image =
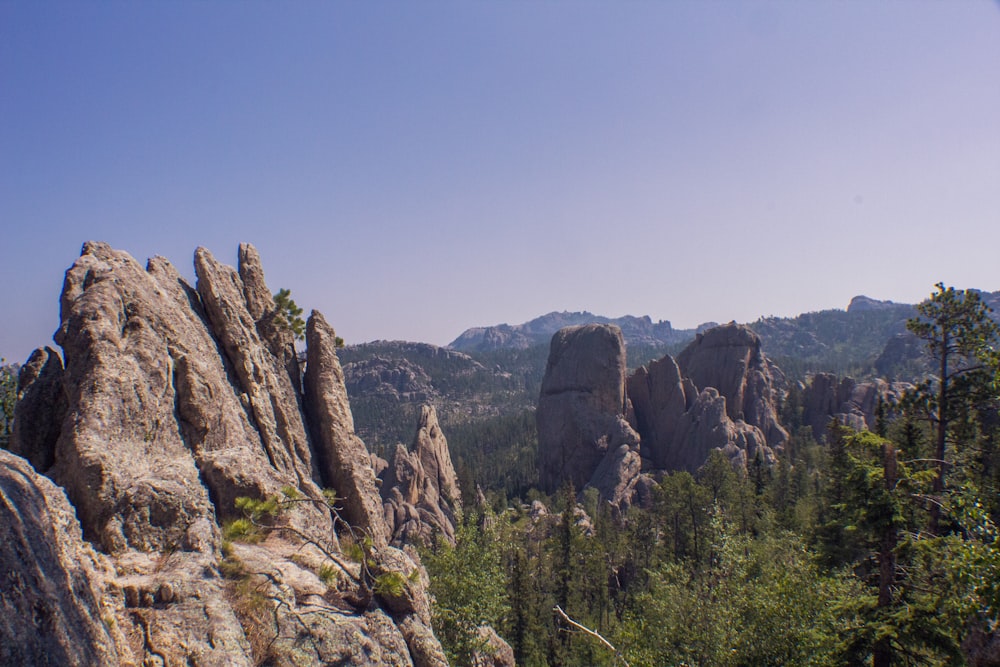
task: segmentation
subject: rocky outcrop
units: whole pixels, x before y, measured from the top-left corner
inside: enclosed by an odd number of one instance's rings
[[[4,583],[0,587],[0,665],[56,665],[79,666],[117,664],[119,656],[114,638],[103,619],[110,614],[102,605],[105,562],[81,539],[81,530],[65,494],[48,479],[37,474],[28,461],[0,450],[0,530],[4,536],[0,543],[0,569]]]
[[[28,459],[36,470],[46,471],[53,465],[60,426],[65,416],[66,404],[63,388],[63,365],[61,357],[51,348],[46,347],[34,351],[20,370],[18,378],[16,413],[10,447],[12,452]]]
[[[427,405],[422,407],[413,443],[409,448],[399,443],[383,475],[382,492],[385,517],[394,544],[413,543],[432,545],[439,534],[454,544],[457,518],[461,508],[461,495],[446,439],[442,433],[434,407]]]
[[[746,470],[748,464],[759,456],[765,464],[771,465],[776,462],[775,456],[760,429],[741,420],[732,421],[727,412],[727,400],[713,387],[708,387],[700,393],[690,408],[678,421],[672,444],[668,449],[666,469],[694,471],[703,464],[713,449],[721,449],[737,469]]]
[[[341,367],[336,352],[336,334],[319,312],[313,311],[309,318],[306,331],[307,351],[307,370],[305,376],[305,404],[312,428],[317,457],[324,478],[342,499],[344,518],[372,538],[378,548],[389,542],[389,531],[384,520],[375,475],[365,445],[356,434]]]
[[[788,437],[778,421],[775,405],[777,370],[761,352],[759,338],[748,329],[733,324],[700,333],[676,361],[668,355],[639,369],[624,381],[625,351],[620,332],[611,327],[598,325],[563,329],[554,337],[537,411],[541,486],[550,493],[568,478],[578,489],[585,485],[599,489],[602,498],[619,508],[650,502],[654,479],[642,470],[698,470],[713,449],[721,449],[739,470],[758,460],[767,466],[776,462],[775,451]]]
[[[639,436],[625,419],[627,411],[625,388],[625,347],[621,331],[613,325],[586,325],[562,329],[553,336],[536,416],[539,442],[540,485],[545,492],[553,493],[566,481],[571,481],[576,489],[581,490],[589,484],[598,488],[603,498],[619,506],[626,506],[632,499],[616,494],[629,493],[635,481],[631,474],[637,472]]]
[[[14,447],[65,490],[69,506],[60,491],[30,470],[27,462],[4,463],[3,472],[21,486],[13,493],[5,480],[0,520],[22,538],[4,543],[7,580],[26,584],[3,588],[6,613],[0,647],[14,647],[13,664],[54,664],[28,653],[36,644],[21,640],[41,624],[52,631],[38,640],[50,648],[77,642],[82,664],[408,664],[445,665],[444,655],[431,630],[422,568],[399,550],[384,546],[388,538],[368,454],[354,431],[336,356],[333,332],[317,312],[312,316],[306,417],[292,335],[278,320],[255,248],[241,245],[239,271],[221,264],[204,248],[195,252],[196,290],[164,258],[152,258],[144,269],[133,258],[102,243],[88,243],[65,277],[57,342],[63,347],[64,371],[54,351],[37,351],[23,373]],[[375,594],[359,566],[340,552],[334,519],[320,487],[336,486],[343,518],[374,537],[369,575],[395,572],[406,580],[402,599],[393,592]],[[289,498],[260,543],[223,542],[220,529],[225,518],[238,516],[237,497]],[[63,533],[69,547],[52,538],[48,553],[41,536]],[[104,627],[79,625],[82,614]],[[80,531],[97,551],[74,538]]]
[[[639,368],[628,379],[628,395],[634,411],[636,427],[642,438],[642,455],[657,469],[670,469],[677,465],[676,461],[686,457],[678,457],[673,446],[676,431],[682,417],[691,408],[699,393],[691,380],[682,377],[676,361],[668,355],[661,359]]]
[[[828,424],[832,418],[856,430],[873,430],[876,426],[880,401],[888,417],[911,385],[903,382],[887,382],[881,379],[861,383],[849,377],[838,379],[835,375],[827,373],[816,373],[802,392],[803,419],[812,429],[814,437],[820,442],[826,439]]]
[[[480,646],[472,657],[472,667],[515,667],[516,663],[513,648],[489,626],[482,626],[477,629],[477,636]]]
[[[700,391],[713,386],[726,401],[726,414],[734,421],[741,420],[760,429],[771,448],[780,447],[788,436],[778,420],[775,408],[776,391],[772,366],[762,352],[760,338],[746,326],[730,323],[700,334],[678,356],[677,363],[683,376],[690,379]]]
[[[348,389],[353,394],[358,395],[383,397],[397,401],[427,401],[437,395],[430,377],[420,366],[406,359],[394,360],[376,356],[376,357],[353,363],[344,368]]]

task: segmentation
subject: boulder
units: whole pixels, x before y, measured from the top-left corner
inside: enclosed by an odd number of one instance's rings
[[[477,635],[480,645],[472,657],[472,667],[515,667],[516,663],[513,649],[491,626],[485,625],[477,628]]]

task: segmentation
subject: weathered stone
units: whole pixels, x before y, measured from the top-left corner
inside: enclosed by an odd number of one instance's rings
[[[239,274],[200,249],[195,257],[200,295],[162,257],[150,260],[145,270],[132,258],[101,243],[88,243],[65,279],[57,339],[67,363],[60,380],[55,352],[38,353],[26,367],[21,441],[29,447],[54,481],[63,485],[79,516],[84,535],[109,554],[101,556],[79,541],[80,528],[68,503],[55,512],[46,484],[24,460],[0,461],[1,521],[16,518],[4,534],[28,536],[0,543],[7,574],[32,585],[0,588],[4,609],[0,664],[174,665],[327,664],[387,665],[444,664],[444,655],[431,630],[425,572],[411,578],[414,562],[377,539],[372,552],[380,571],[400,571],[407,588],[388,616],[361,581],[359,566],[340,554],[332,520],[316,481],[320,479],[301,403],[290,333],[267,318],[275,314],[255,249],[241,245]],[[355,435],[333,352],[330,330],[319,334],[311,384],[317,402],[328,399],[316,430],[349,470],[343,471],[328,457],[323,475],[355,482],[355,495],[377,531],[382,519],[369,455]],[[232,582],[219,577],[220,517],[236,513],[235,498],[278,496],[288,487],[301,499],[285,509],[262,544],[225,544],[225,571],[238,577]],[[39,488],[55,518],[43,518],[33,491],[8,486],[5,474]],[[335,561],[342,565],[331,587],[316,574]],[[51,632],[37,633],[39,609],[52,621]],[[53,424],[58,437],[53,448],[41,424]],[[81,614],[105,624],[81,625]],[[34,657],[43,646],[53,661]],[[337,428],[348,444],[335,441]]]
[[[62,323],[55,340],[63,347],[66,364],[64,376],[67,415],[62,424],[51,477],[64,486],[77,511],[86,535],[101,542],[107,551],[119,551],[130,545],[143,549],[162,549],[181,540],[186,527],[200,516],[213,516],[212,506],[194,460],[193,447],[186,442],[176,417],[175,360],[186,352],[218,358],[215,345],[186,300],[183,308],[166,285],[160,285],[155,274],[146,272],[131,257],[104,244],[88,243],[76,263],[67,271],[61,303]],[[185,336],[192,328],[201,336]]]
[[[734,421],[729,418],[726,408],[726,399],[712,386],[700,393],[692,406],[682,417],[677,427],[673,444],[669,451],[666,468],[672,470],[687,470],[693,472],[703,464],[713,449],[722,449],[737,468],[746,469],[746,465],[759,455],[767,465],[772,465],[776,460],[773,453],[760,429],[741,420]]]
[[[103,619],[110,613],[101,604],[106,564],[81,538],[80,527],[63,492],[45,477],[38,475],[27,461],[0,449],[0,573],[0,665],[64,665],[69,666],[118,665],[120,656],[113,637]]]
[[[514,649],[490,626],[480,626],[477,630],[477,636],[481,646],[475,652],[472,658],[472,667],[516,667]]]
[[[438,490],[440,497],[450,505],[452,512],[461,508],[462,502],[458,481],[446,440],[438,422],[436,410],[430,405],[424,405],[421,409],[413,445],[411,449],[417,453],[424,472]]]
[[[641,470],[641,459],[635,445],[621,444],[613,450],[608,452],[597,467],[587,485],[598,490],[600,494],[600,501],[610,503],[620,514],[633,504],[636,484],[639,478]]]
[[[436,412],[432,406],[423,406],[412,446],[408,448],[401,444],[397,446],[392,460],[384,474],[381,489],[385,519],[390,529],[393,544],[411,543],[432,544],[437,534],[454,544],[457,515],[461,508],[461,496],[446,440],[438,424]]]
[[[66,412],[66,401],[63,392],[63,363],[57,352],[48,347],[35,350],[20,370],[18,379],[17,398],[13,431],[9,450],[28,459],[38,472],[45,472],[53,465],[60,428]]]
[[[880,400],[887,417],[891,414],[907,390],[913,386],[903,382],[887,382],[881,379],[865,382],[858,382],[849,377],[841,379],[830,373],[816,373],[802,392],[803,419],[812,429],[814,437],[819,441],[826,441],[829,421],[833,419],[856,430],[875,429]]]
[[[429,625],[419,622],[414,616],[410,615],[398,622],[398,626],[405,640],[413,660],[414,667],[448,667],[448,663],[440,643],[434,635]]]
[[[760,338],[746,326],[730,323],[697,335],[695,340],[685,348],[677,358],[677,363],[683,375],[691,379],[700,391],[712,386],[726,399],[727,415],[734,421],[742,421],[759,428],[771,448],[780,447],[789,437],[777,418],[773,373],[770,363],[762,353]]]
[[[682,416],[691,406],[698,392],[687,392],[684,387],[691,384],[685,382],[674,359],[668,355],[639,369],[628,379],[628,395],[633,407],[638,431],[641,437],[641,454],[657,469],[669,468],[670,452],[677,426]]]
[[[315,478],[307,436],[298,405],[297,392],[279,359],[275,358],[257,333],[256,322],[248,310],[241,278],[233,268],[218,263],[209,251],[199,247],[195,254],[195,268],[198,279],[197,288],[213,331],[221,343],[246,396],[258,431],[273,466],[280,472],[296,475],[300,483]]]
[[[274,299],[266,284],[261,259],[254,245],[243,243],[239,245],[238,258],[238,271],[242,282],[247,311],[255,322],[258,333],[280,367],[284,368],[296,396],[300,399],[301,376],[299,364],[295,348],[295,335],[285,322],[283,325],[282,314],[278,312]]]
[[[342,500],[343,516],[348,522],[370,536],[377,547],[387,545],[390,536],[385,521],[375,477],[366,447],[356,434],[343,376],[337,355],[335,333],[319,312],[313,311],[307,323],[307,360],[305,405],[311,426],[313,440],[324,483],[334,489]]]
[[[606,455],[620,446],[637,444],[638,437],[631,428],[623,429],[625,409],[625,348],[620,329],[610,325],[588,325],[562,329],[553,336],[536,415],[539,443],[540,487],[550,494],[566,481],[571,481],[577,490],[582,490]]]

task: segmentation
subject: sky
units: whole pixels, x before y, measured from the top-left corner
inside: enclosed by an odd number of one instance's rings
[[[468,327],[523,322],[550,311],[586,310],[606,316],[647,315],[681,327],[845,307],[855,294],[910,303],[926,298],[935,283],[1000,291],[1000,5],[995,1],[644,1],[284,2],[186,1],[0,2],[0,357],[22,362],[58,328],[61,281],[86,240],[103,240],[138,259],[162,254],[193,282],[193,251],[200,245],[234,265],[240,241],[257,245],[271,289],[288,288],[300,307],[320,310],[348,344],[392,338],[446,344]]]

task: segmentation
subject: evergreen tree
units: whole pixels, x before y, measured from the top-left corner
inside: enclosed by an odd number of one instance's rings
[[[910,397],[911,405],[919,406],[936,431],[934,456],[938,468],[933,487],[934,495],[930,518],[931,532],[938,532],[947,471],[950,459],[947,445],[950,437],[964,435],[963,440],[968,440],[976,408],[997,398],[997,360],[1000,326],[990,317],[991,310],[974,290],[956,290],[939,282],[929,299],[917,306],[919,317],[907,321],[907,328],[925,343],[927,351],[936,364],[938,376],[921,384]]]

